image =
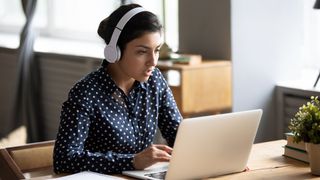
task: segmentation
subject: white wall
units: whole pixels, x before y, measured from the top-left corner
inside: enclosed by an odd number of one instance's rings
[[[231,0],[231,35],[233,70],[233,111],[237,111],[258,108],[262,108],[264,112],[256,140],[257,142],[280,138],[276,134],[277,126],[274,93],[274,88],[277,82],[294,79],[297,77],[302,59],[303,25],[303,2],[299,0]]]

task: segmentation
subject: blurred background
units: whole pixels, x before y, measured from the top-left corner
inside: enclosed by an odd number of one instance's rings
[[[227,99],[231,104],[227,111],[209,111],[217,113],[246,110],[260,108],[265,111],[256,138],[256,142],[285,138],[283,133],[287,130],[288,122],[295,112],[296,108],[306,101],[310,95],[319,95],[320,85],[314,86],[320,69],[320,11],[313,8],[316,0],[203,0],[199,1],[187,0],[135,0],[130,1],[110,0],[42,0],[38,1],[0,0],[0,142],[0,146],[6,146],[55,139],[59,122],[60,111],[62,102],[67,98],[67,93],[74,83],[82,77],[99,66],[103,57],[104,42],[98,37],[96,32],[100,21],[122,4],[131,3],[138,3],[156,14],[164,25],[165,34],[164,40],[174,52],[186,54],[195,54],[200,55],[204,61],[226,61],[230,63],[231,70],[229,74],[232,80],[213,85],[214,89],[218,89],[224,83],[230,83],[231,93]],[[222,96],[223,92],[201,94],[205,98],[214,98]],[[200,78],[196,81],[206,81],[223,75],[218,73]],[[183,100],[190,98],[192,103],[194,94],[190,93]],[[176,86],[183,86],[181,81]],[[179,73],[173,76],[180,77]],[[203,114],[192,114],[196,116]]]

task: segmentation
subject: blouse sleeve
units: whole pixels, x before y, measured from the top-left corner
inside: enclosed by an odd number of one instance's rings
[[[169,146],[173,147],[178,127],[182,119],[182,117],[174,99],[172,92],[163,76],[160,73],[160,77],[162,88],[161,86],[162,92],[160,93],[160,97],[159,122],[158,126],[163,136],[166,140]]]
[[[63,103],[61,115],[61,120],[54,148],[54,153],[53,157],[54,163],[54,171],[57,173],[73,173],[83,171],[93,171],[101,173],[119,173],[124,170],[130,170],[134,169],[132,161],[134,154],[121,154],[110,151],[105,153],[99,152],[92,152],[85,149],[85,142],[89,132],[91,111],[90,101],[87,101],[85,97],[81,97],[75,90],[71,90],[67,101]]]

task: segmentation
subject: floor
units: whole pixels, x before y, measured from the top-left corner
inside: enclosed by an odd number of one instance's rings
[[[7,137],[0,139],[0,148],[3,148],[13,146],[21,145],[26,143],[26,130],[25,126],[21,126],[10,133]]]

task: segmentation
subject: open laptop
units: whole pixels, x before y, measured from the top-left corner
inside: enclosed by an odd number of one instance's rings
[[[170,163],[158,163],[144,170],[123,171],[122,174],[141,179],[164,179],[163,175],[165,175],[165,179],[171,180],[186,179],[195,179],[212,177],[244,171],[246,167],[252,145],[254,141],[262,114],[262,110],[260,109],[254,110],[199,117],[194,118],[184,119],[181,123],[178,130],[171,158]]]

